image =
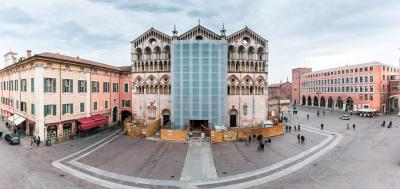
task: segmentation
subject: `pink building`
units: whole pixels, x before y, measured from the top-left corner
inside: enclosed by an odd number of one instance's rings
[[[300,89],[300,100],[295,102],[300,105],[318,107],[329,109],[336,109],[346,111],[358,111],[359,109],[368,108],[376,109],[376,111],[384,113],[389,110],[389,81],[391,77],[399,74],[399,68],[377,62],[372,62],[370,63],[360,64],[317,71],[304,73],[293,79],[294,80],[298,80],[300,82],[293,82],[293,88]]]
[[[130,67],[117,67],[83,59],[77,57],[73,57],[52,53],[43,53],[32,56],[29,50],[26,57],[17,62],[13,62],[4,68],[0,70],[1,92],[1,105],[0,103],[1,114],[13,128],[20,129],[27,135],[40,136],[42,141],[48,138],[55,139],[64,136],[69,136],[74,135],[78,132],[85,132],[110,123],[114,123],[122,120],[131,115],[131,85],[130,87],[131,74]]]

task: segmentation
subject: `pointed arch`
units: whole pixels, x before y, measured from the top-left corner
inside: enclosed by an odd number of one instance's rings
[[[248,59],[253,60],[254,59],[253,55],[255,54],[255,48],[253,46],[249,46],[248,49],[247,53],[248,55]]]
[[[244,59],[244,55],[246,51],[245,52],[245,47],[242,45],[241,44],[238,48],[238,59]]]

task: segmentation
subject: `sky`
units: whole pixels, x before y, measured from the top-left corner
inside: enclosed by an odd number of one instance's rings
[[[392,65],[399,66],[400,50],[400,1],[396,0],[301,0],[229,0],[170,0],[166,1],[158,0],[37,0],[33,1],[19,0],[0,0],[0,54],[4,54],[11,50],[17,52],[19,56],[26,56],[26,50],[32,50],[33,54],[38,54],[44,52],[51,52],[74,56],[118,66],[130,65],[130,42],[151,27],[170,35],[175,23],[179,35],[197,25],[200,18],[202,25],[219,34],[223,22],[228,36],[246,26],[265,38],[269,41],[269,84],[291,79],[291,69],[298,67],[310,67],[316,70],[354,64],[376,61]],[[0,65],[4,66],[3,60]]]

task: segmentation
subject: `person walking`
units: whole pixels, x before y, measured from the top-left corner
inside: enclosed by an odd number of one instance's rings
[[[353,126],[353,130],[355,130],[356,125],[354,123]]]
[[[301,143],[304,143],[305,139],[305,138],[302,134],[301,139]]]
[[[300,131],[300,124],[298,124],[298,131]]]
[[[309,120],[309,114],[307,114],[307,120]]]
[[[294,125],[294,130],[297,131],[297,128],[295,124]]]
[[[323,130],[324,124],[322,122],[320,126],[321,128],[321,130]]]
[[[289,126],[289,132],[291,132],[291,130],[292,126]]]
[[[288,125],[285,125],[285,129],[287,133],[288,131]]]
[[[385,120],[384,120],[381,126],[381,127],[385,127]]]
[[[392,121],[390,121],[388,125],[388,128],[391,128],[392,126]]]
[[[300,143],[300,138],[301,140],[300,135],[301,134],[298,134],[297,137],[298,143]]]
[[[39,148],[40,142],[40,136],[38,136],[37,139],[37,145]]]
[[[325,116],[325,111],[323,109],[323,116]]]
[[[348,123],[346,129],[349,130],[349,125]]]
[[[34,142],[34,137],[35,136],[31,137],[30,144],[32,147]]]

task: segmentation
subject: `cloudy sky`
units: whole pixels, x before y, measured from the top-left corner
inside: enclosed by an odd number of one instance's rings
[[[218,33],[223,22],[229,35],[242,28],[246,25],[259,34],[269,40],[270,53],[269,72],[269,82],[274,83],[291,76],[291,69],[297,67],[311,67],[316,70],[350,64],[378,61],[388,64],[399,65],[400,51],[400,0],[334,0],[266,0],[236,1],[217,0],[189,0],[185,1],[173,0],[165,1],[137,0],[133,1],[127,0],[38,0],[34,1],[18,0],[0,0],[0,53],[4,54],[10,50],[17,52],[21,56],[25,56],[26,49],[31,49],[33,53],[54,52],[88,59],[119,66],[130,64],[130,41],[153,26],[164,33],[170,34],[175,23],[180,34],[197,25],[197,20],[201,19],[201,24]]]

